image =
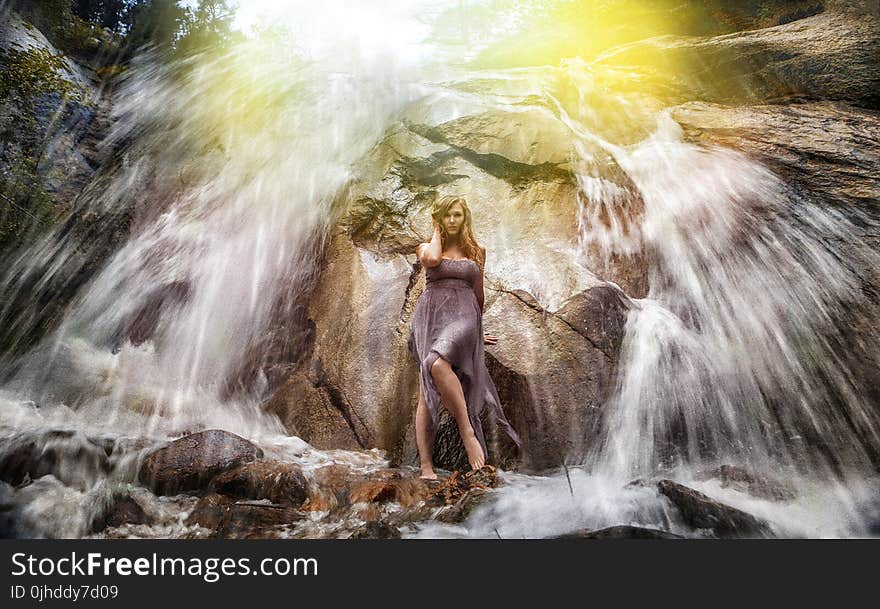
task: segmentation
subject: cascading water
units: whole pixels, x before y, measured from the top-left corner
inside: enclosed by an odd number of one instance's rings
[[[316,261],[357,162],[415,100],[434,94],[432,111],[449,121],[476,108],[546,111],[569,129],[577,155],[571,162],[580,189],[580,248],[597,250],[606,258],[643,256],[649,266],[649,294],[631,302],[615,390],[604,411],[600,439],[582,465],[557,476],[509,474],[495,501],[474,511],[464,527],[424,525],[420,536],[538,537],[628,523],[686,533],[687,529],[653,487],[631,481],[672,478],[765,518],[779,535],[862,535],[869,525],[880,424],[852,362],[878,360],[876,341],[855,342],[847,332],[849,318],[873,307],[862,291],[862,270],[880,268],[879,259],[852,221],[796,192],[760,163],[730,150],[686,144],[678,126],[663,108],[595,86],[591,66],[575,60],[556,68],[473,73],[451,69],[443,49],[401,65],[395,59],[406,46],[372,55],[359,45],[355,26],[350,47],[333,47],[312,32],[309,61],[252,40],[219,57],[204,57],[174,74],[145,58],[116,94],[114,131],[106,144],[123,159],[83,195],[81,209],[100,217],[137,198],[130,236],[72,302],[56,329],[23,356],[3,362],[7,379],[0,392],[0,421],[7,453],[33,442],[56,464],[47,475],[13,492],[11,500],[31,535],[82,536],[113,486],[133,481],[140,456],[172,436],[208,427],[226,429],[255,441],[271,456],[324,463],[326,456],[290,436],[259,408],[268,378],[249,379],[241,392],[234,385],[252,349],[314,278]],[[62,283],[81,245],[62,227],[12,261],[0,280],[4,294]],[[781,481],[793,494],[787,501],[773,501],[723,486],[705,473],[726,464]],[[136,487],[137,500],[168,516],[150,534],[173,537],[186,532],[179,514],[195,500],[162,498]],[[424,25],[410,8],[390,21],[403,37]],[[560,103],[551,84],[561,79],[574,85],[579,103]],[[333,454],[365,468],[384,464],[381,454]],[[31,327],[6,308],[0,314],[12,327]],[[319,20],[315,32],[358,20]],[[623,143],[609,132],[636,133]],[[115,445],[108,462],[101,443]]]
[[[665,110],[656,114],[654,132],[634,144],[619,147],[601,138],[595,112],[583,105],[569,113],[552,96],[550,102],[576,138],[582,247],[598,249],[605,257],[646,255],[651,289],[646,299],[633,300],[626,325],[617,385],[604,413],[599,440],[582,465],[553,478],[521,477],[502,490],[500,501],[473,516],[469,530],[446,531],[453,535],[530,537],[565,533],[575,528],[598,529],[621,524],[651,527],[687,534],[687,529],[648,481],[671,478],[766,519],[777,534],[785,536],[844,536],[869,534],[877,518],[877,448],[880,443],[880,418],[858,366],[878,359],[877,342],[854,334],[854,319],[877,316],[876,305],[865,292],[866,275],[880,268],[880,256],[865,237],[877,226],[867,218],[858,226],[840,212],[797,193],[766,167],[738,152],[718,147],[706,148],[684,142],[681,129]],[[764,493],[722,481],[723,469],[764,487]],[[591,78],[589,67],[579,62],[569,67],[581,78]],[[776,497],[765,489],[776,485]]]
[[[277,450],[301,454],[303,443],[287,436],[278,420],[260,408],[268,380],[257,377],[237,392],[234,380],[276,317],[291,316],[292,299],[309,288],[338,204],[343,206],[354,163],[373,147],[408,104],[424,94],[416,63],[403,61],[386,47],[363,48],[356,35],[329,48],[320,37],[305,52],[279,36],[252,38],[224,52],[199,55],[186,64],[166,67],[145,54],[114,94],[114,129],[103,146],[121,156],[120,165],[108,169],[98,185],[85,193],[76,212],[102,219],[123,205],[133,210],[129,238],[75,297],[55,330],[22,356],[6,361],[1,412],[7,454],[35,442],[39,453],[57,455],[52,474],[16,493],[14,503],[23,507],[22,521],[34,528],[26,534],[80,535],[87,532],[90,514],[108,491],[108,484],[96,489],[94,475],[84,484],[76,474],[78,456],[95,449],[102,436],[119,446],[133,436],[129,464],[111,463],[112,482],[131,482],[137,455],[170,437],[205,428],[223,428]],[[82,243],[71,237],[66,222],[6,267],[1,284],[5,295],[64,283]],[[9,298],[1,315],[11,328],[27,328],[31,309],[16,315]],[[328,12],[307,13],[315,31]],[[417,23],[409,23],[410,34],[421,32]]]

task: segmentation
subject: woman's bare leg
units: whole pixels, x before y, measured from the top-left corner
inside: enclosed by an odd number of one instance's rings
[[[433,469],[432,456],[432,450],[433,438],[429,432],[431,420],[425,401],[421,380],[419,377],[419,397],[415,420],[416,430],[416,439],[419,455],[421,472],[420,477],[426,479],[437,479],[437,476]]]
[[[480,469],[485,463],[485,455],[468,417],[466,401],[460,382],[448,362],[443,357],[438,357],[432,366],[431,373],[439,392],[443,403],[453,416],[456,421],[464,446],[467,452],[469,463],[473,469]]]

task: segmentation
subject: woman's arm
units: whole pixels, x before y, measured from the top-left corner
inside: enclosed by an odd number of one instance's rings
[[[430,243],[421,243],[417,249],[417,257],[424,267],[432,267],[440,264],[442,257],[442,247],[440,229],[438,224],[434,221],[434,230]]]
[[[476,296],[478,302],[482,313],[484,309],[484,268],[482,268],[479,276],[475,282],[474,289]],[[483,267],[485,267],[485,259],[486,255],[485,248],[481,248],[483,253],[483,258],[484,262]]]

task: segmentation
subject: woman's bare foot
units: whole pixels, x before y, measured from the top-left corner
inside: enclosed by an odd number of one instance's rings
[[[485,456],[483,452],[482,447],[472,428],[467,432],[461,433],[463,443],[468,455],[469,464],[473,470],[479,469],[485,465]]]
[[[436,474],[433,469],[433,465],[422,465],[421,470],[420,479],[425,480],[438,480],[438,476]]]

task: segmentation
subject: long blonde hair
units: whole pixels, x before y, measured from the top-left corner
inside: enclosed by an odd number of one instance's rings
[[[466,201],[463,197],[455,195],[446,195],[437,200],[432,206],[431,215],[440,227],[442,249],[445,249],[447,234],[443,219],[453,205],[457,203],[461,205],[464,215],[464,220],[460,237],[460,244],[465,257],[475,261],[483,270],[485,262],[485,256],[482,248],[477,241],[474,232],[472,221],[472,213]]]

